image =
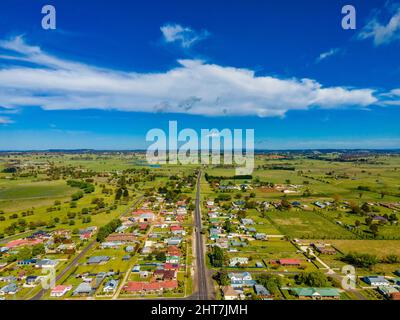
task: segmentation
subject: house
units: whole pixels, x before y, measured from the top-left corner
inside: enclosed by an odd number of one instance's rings
[[[256,240],[266,240],[267,238],[266,234],[264,233],[256,233],[254,237],[255,237]]]
[[[90,284],[86,282],[82,282],[82,283],[78,285],[78,287],[74,290],[73,295],[91,295],[93,290]]]
[[[340,294],[338,289],[334,288],[314,288],[308,287],[310,288],[294,288],[290,289],[291,293],[296,296],[300,299],[311,299],[315,300],[330,299],[340,299]]]
[[[72,254],[75,253],[76,248],[76,244],[74,243],[62,243],[64,244],[60,244],[57,248],[56,251],[60,253]]]
[[[172,270],[158,269],[159,270],[155,270],[154,273],[155,278],[159,280],[171,280],[176,279],[177,272],[176,270]]]
[[[136,236],[132,233],[111,233],[106,239],[107,242],[133,242],[136,240]]]
[[[250,273],[248,272],[243,272],[241,273],[228,273],[228,278],[230,279],[231,285],[234,288],[240,288],[244,286],[252,286],[256,284],[256,281],[252,279],[252,277]]]
[[[101,248],[104,249],[117,249],[124,244],[121,242],[102,242],[101,244]]]
[[[58,261],[49,259],[41,259],[43,260],[38,260],[35,265],[36,268],[50,268],[55,267],[58,263]]]
[[[166,239],[167,244],[170,245],[179,245],[181,243],[182,239],[183,238],[177,237],[171,237],[173,238]]]
[[[167,280],[169,281],[148,282],[144,282],[130,281],[124,286],[122,290],[128,293],[160,293],[166,290],[172,290],[177,288],[178,284],[177,280]]]
[[[231,286],[225,286],[222,288],[222,292],[223,294],[224,300],[240,300],[241,296],[241,292],[236,290]]]
[[[35,285],[38,280],[38,276],[30,275],[25,278],[25,284],[28,286],[35,286]]]
[[[311,244],[315,249],[318,252],[322,254],[325,254],[332,255],[336,254],[336,250],[332,247],[324,244],[313,244],[315,243]]]
[[[9,283],[17,281],[17,278],[14,276],[5,276],[7,277],[2,277],[1,276],[0,281]]]
[[[254,286],[254,290],[257,296],[258,296],[264,300],[268,300],[272,299],[272,295],[271,294],[263,285],[257,284],[255,285]]]
[[[164,269],[169,270],[178,270],[179,268],[179,264],[167,263],[164,264]]]
[[[140,265],[136,265],[132,268],[132,272],[140,272],[140,267],[141,269]]]
[[[8,242],[5,246],[6,247],[9,249],[20,248],[20,247],[31,246],[35,246],[35,245],[43,243],[43,239],[33,239],[28,238],[24,239],[19,239]]]
[[[111,279],[104,285],[103,292],[108,293],[112,293],[117,289],[119,282],[118,280]]]
[[[72,286],[70,285],[59,285],[55,287],[51,290],[50,296],[53,297],[61,297],[63,296],[72,289]]]
[[[322,203],[318,201],[317,201],[313,203],[314,205],[322,209],[324,209],[326,207],[325,204]]]
[[[392,295],[395,294],[395,295],[399,293],[399,290],[393,286],[379,286],[378,288],[378,292],[385,296],[386,298],[391,299]]]
[[[88,265],[94,264],[98,264],[102,263],[103,264],[110,260],[110,257],[108,256],[92,256],[94,257],[90,257],[87,262]]]
[[[248,263],[248,258],[246,257],[235,257],[230,259],[229,266],[234,267],[232,266],[243,265],[247,265]]]
[[[142,223],[145,222],[150,222],[154,220],[155,218],[155,217],[154,213],[150,212],[148,212],[140,214],[139,218],[138,216],[138,221]]]
[[[390,299],[393,300],[400,300],[400,292],[394,292],[390,295]]]
[[[297,259],[282,259],[278,260],[278,263],[283,266],[299,266],[301,265],[301,261]]]
[[[180,256],[181,254],[181,253],[180,249],[176,246],[168,246],[167,251],[167,255],[174,256]]]
[[[132,246],[127,246],[125,249],[126,252],[131,253],[134,251],[134,247]]]
[[[183,227],[179,225],[173,225],[175,226],[171,226],[170,229],[171,233],[173,233],[175,235],[185,235],[186,233]]]
[[[363,281],[371,286],[379,287],[382,286],[390,286],[390,282],[382,276],[367,276],[362,278]]]
[[[36,264],[37,260],[38,259],[28,259],[24,260],[21,260],[17,262],[17,265],[29,265]]]
[[[246,218],[242,218],[241,221],[242,224],[245,225],[253,225],[254,223],[255,222],[251,219]]]
[[[0,295],[13,295],[18,291],[18,287],[16,283],[10,283],[0,288]]]
[[[169,263],[176,264],[180,262],[180,258],[179,256],[169,255],[166,258],[166,263]]]

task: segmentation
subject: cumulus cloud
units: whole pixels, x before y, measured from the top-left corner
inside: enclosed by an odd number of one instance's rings
[[[333,48],[329,50],[320,54],[318,58],[316,60],[317,63],[328,58],[337,54],[341,51],[340,50],[339,48]]]
[[[375,45],[377,46],[387,44],[400,39],[400,8],[397,8],[395,13],[386,24],[379,22],[376,16],[370,21],[368,23],[362,30],[359,34],[358,38],[363,40],[364,39],[372,38]]]
[[[15,121],[13,121],[7,117],[0,117],[0,125],[10,124],[14,122]]]
[[[380,104],[385,105],[400,106],[400,88],[396,89],[394,89],[390,91],[387,93],[381,95],[380,100]]]
[[[7,62],[6,67],[0,68],[0,105],[15,108],[29,106],[39,106],[46,110],[65,109],[114,109],[126,111],[184,113],[190,114],[215,116],[232,115],[282,116],[289,110],[304,110],[316,106],[323,108],[335,108],[351,106],[364,107],[378,102],[373,90],[341,87],[325,87],[314,79],[285,79],[269,76],[257,76],[253,70],[223,66],[207,63],[197,60],[178,60],[179,65],[171,70],[160,73],[146,73],[124,72],[101,68],[59,58],[44,52],[41,48],[28,45],[21,37],[17,38],[0,42],[0,48],[7,52],[0,55],[0,61]]]
[[[165,42],[172,43],[174,42],[180,44],[184,48],[188,48],[197,42],[204,39],[208,37],[209,33],[205,30],[198,32],[188,27],[184,27],[178,24],[166,24],[160,28],[163,35]]]

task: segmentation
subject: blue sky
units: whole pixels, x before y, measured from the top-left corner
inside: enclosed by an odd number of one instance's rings
[[[81,1],[41,1],[3,0],[0,6],[0,150],[64,148],[131,149],[146,147],[145,134],[152,128],[168,128],[168,120],[178,120],[178,129],[227,128],[255,129],[255,144],[257,148],[277,149],[304,148],[400,148],[400,62],[400,1],[351,1],[357,12],[357,30],[342,30],[341,25],[341,8],[349,1],[288,1],[231,1],[229,5],[224,1]],[[41,29],[41,7],[46,4],[55,5],[57,17],[57,30]]]

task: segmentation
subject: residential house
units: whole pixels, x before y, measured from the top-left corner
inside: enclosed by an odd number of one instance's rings
[[[31,286],[35,286],[36,285],[39,278],[37,278],[39,277],[34,275],[30,275],[25,278],[25,285],[31,287]]]
[[[232,286],[225,286],[222,288],[222,292],[223,294],[224,300],[240,300],[241,298],[242,292],[234,289]]]
[[[136,242],[134,241],[138,238],[132,233],[111,233],[106,239],[107,242]]]
[[[0,295],[14,295],[18,291],[18,287],[16,283],[13,282],[6,285],[1,288],[0,289]]]
[[[382,276],[366,276],[362,278],[363,281],[371,286],[378,287],[385,286],[389,286],[391,285],[389,281]]]
[[[48,268],[55,267],[58,263],[58,261],[49,259],[41,259],[43,260],[38,260],[35,265],[36,268]]]
[[[311,299],[315,300],[328,299],[340,299],[340,293],[338,289],[334,288],[314,288],[308,287],[310,288],[291,288],[290,290],[292,294],[296,296],[300,299]]]
[[[395,294],[399,294],[399,290],[396,287],[392,286],[379,286],[378,288],[378,292],[379,292],[383,295],[388,299],[391,299],[392,295]]]
[[[72,286],[70,285],[58,285],[51,290],[50,295],[52,297],[61,297],[65,295],[65,294],[71,290],[72,290]]]
[[[278,263],[283,266],[300,266],[301,264],[301,260],[297,259],[282,259],[278,260]]]
[[[246,257],[235,257],[230,259],[229,266],[234,267],[232,266],[242,265],[246,265],[248,264],[248,260],[250,260]]]
[[[171,280],[176,279],[177,271],[175,270],[171,270],[159,269],[154,271],[154,275],[157,280]]]
[[[240,288],[246,286],[250,286],[250,287],[256,284],[256,281],[252,279],[252,277],[250,273],[248,272],[244,272],[240,273],[228,273],[228,278],[230,279],[231,285],[234,288]]]
[[[87,262],[88,265],[94,264],[98,264],[102,263],[103,264],[109,261],[110,259],[110,257],[108,256],[93,256],[89,258]]]
[[[263,285],[257,284],[255,285],[254,286],[254,290],[257,296],[264,300],[270,300],[272,299],[272,295],[271,294]]]
[[[78,295],[80,296],[87,295],[91,295],[93,291],[91,284],[90,284],[86,282],[82,282],[82,283],[78,285],[78,287],[74,290],[73,294],[74,296]]]
[[[112,293],[117,289],[119,282],[120,281],[112,279],[108,281],[104,284],[103,292],[108,293]]]

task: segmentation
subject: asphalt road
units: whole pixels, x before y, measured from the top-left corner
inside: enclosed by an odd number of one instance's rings
[[[198,175],[196,195],[195,216],[195,229],[196,251],[196,256],[197,278],[197,288],[198,290],[194,297],[198,300],[205,300],[209,299],[208,294],[208,290],[207,269],[205,263],[205,256],[203,238],[201,232],[202,228],[200,194],[200,188],[201,170]]]
[[[86,253],[95,245],[96,241],[95,239],[94,241],[90,242],[89,245],[84,248],[67,266],[67,267],[62,270],[56,277],[56,282],[58,282],[65,274],[71,270]],[[31,300],[40,300],[47,291],[49,289],[41,289],[37,294],[30,299]]]

